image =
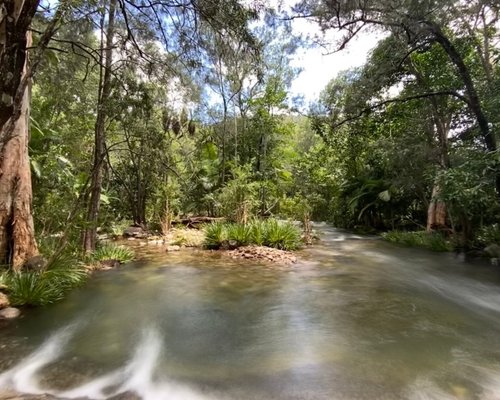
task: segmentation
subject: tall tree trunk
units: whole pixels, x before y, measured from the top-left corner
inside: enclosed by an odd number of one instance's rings
[[[446,208],[446,204],[441,200],[439,198],[441,191],[439,184],[435,182],[433,187],[431,199],[428,209],[426,230],[429,232],[438,229],[436,230],[442,229],[446,227],[446,217],[447,213]]]
[[[19,269],[26,260],[38,252],[34,231],[32,211],[32,194],[30,164],[28,152],[29,130],[29,110],[30,92],[27,49],[31,44],[31,35],[28,30],[39,1],[16,0],[3,2],[0,17],[0,179],[0,264],[10,264],[15,269]]]
[[[21,114],[14,125],[11,139],[3,147],[0,156],[0,255],[2,262],[12,265],[14,269],[19,269],[27,259],[37,254],[38,250],[35,238],[32,210],[32,196],[31,175],[28,148],[29,133],[28,135],[30,91],[27,87],[23,98]]]
[[[450,167],[448,139],[448,134],[450,127],[451,119],[451,115],[443,115],[440,111],[436,98],[432,97],[430,100],[432,107],[432,117],[435,131],[437,135],[437,140],[439,147],[439,166],[441,170],[445,170]],[[441,188],[437,179],[434,183],[431,198],[428,209],[427,220],[427,231],[438,230],[446,228],[447,206],[440,198],[441,192]]]
[[[114,25],[115,12],[117,0],[110,0],[109,4],[108,21],[106,32],[106,43],[104,53],[105,63],[102,82],[99,92],[100,92],[97,108],[97,115],[95,127],[95,140],[89,204],[87,215],[87,227],[84,233],[83,241],[84,251],[89,252],[93,251],[96,246],[97,230],[97,225],[99,213],[103,174],[103,165],[106,153],[105,142],[105,125],[108,115],[108,105],[111,92],[111,71],[113,51]],[[101,40],[101,49],[104,45]]]

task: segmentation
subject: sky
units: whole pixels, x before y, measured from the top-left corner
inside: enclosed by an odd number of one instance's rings
[[[300,68],[304,71],[293,81],[291,88],[291,97],[303,95],[305,104],[317,99],[320,93],[328,83],[332,79],[340,72],[355,67],[360,66],[364,64],[370,52],[375,46],[380,38],[380,34],[365,32],[361,32],[346,48],[338,52],[328,54],[324,48],[318,47],[303,49],[298,50],[292,58],[291,66]],[[313,36],[321,33],[316,23],[302,19],[297,19],[292,22],[293,33]],[[328,42],[333,42],[341,38],[341,34],[337,32],[328,32]],[[285,0],[285,3],[293,4],[297,0]]]

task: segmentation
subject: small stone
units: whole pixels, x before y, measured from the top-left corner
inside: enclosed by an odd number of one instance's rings
[[[0,309],[5,309],[3,308],[9,307],[10,303],[8,298],[6,294],[0,292]]]
[[[172,246],[167,246],[166,250],[167,252],[178,251],[180,250],[180,246],[176,245],[170,245]]]
[[[1,310],[0,311],[0,319],[14,319],[20,316],[21,312],[19,309],[12,307],[8,307]]]

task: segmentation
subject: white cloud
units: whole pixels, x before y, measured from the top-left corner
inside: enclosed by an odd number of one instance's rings
[[[381,33],[362,31],[348,45],[344,50],[328,54],[327,50],[318,46],[313,48],[301,49],[292,57],[292,67],[302,68],[302,73],[292,82],[290,97],[303,96],[306,103],[315,100],[330,80],[334,78],[340,72],[351,68],[360,66],[364,64],[369,53],[383,36]],[[306,19],[296,19],[291,22],[294,34],[310,37],[322,36],[318,24]],[[299,0],[268,0],[267,5],[289,12]],[[326,33],[325,40],[332,45],[342,39],[342,33],[333,30]],[[332,50],[336,47],[332,46]]]
[[[303,49],[299,50],[293,57],[291,62],[292,66],[302,68],[303,72],[293,81],[291,88],[291,96],[303,95],[306,102],[315,100],[330,80],[337,76],[339,72],[355,67],[362,66],[365,62],[370,52],[381,38],[381,34],[376,34],[372,32],[361,32],[356,38],[351,41],[345,49],[332,53],[328,53],[327,50],[318,46],[313,48]],[[319,28],[313,24],[303,21],[294,21],[293,30],[297,33],[312,35],[320,34]],[[337,42],[342,36],[339,32],[329,32],[326,39],[331,43]]]

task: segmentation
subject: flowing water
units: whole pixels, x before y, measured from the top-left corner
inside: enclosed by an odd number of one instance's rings
[[[279,266],[242,260],[232,260],[215,253],[183,251],[173,254],[156,251],[145,253],[145,259],[113,271],[97,273],[86,286],[73,292],[66,301],[46,308],[27,310],[19,321],[0,326],[0,389],[11,389],[25,393],[50,393],[64,399],[88,398],[93,399],[138,397],[149,400],[350,399],[500,399],[500,269],[481,263],[467,263],[451,254],[437,254],[415,249],[400,248],[374,238],[359,237],[320,224],[321,243],[301,252],[299,262],[291,266]]]

